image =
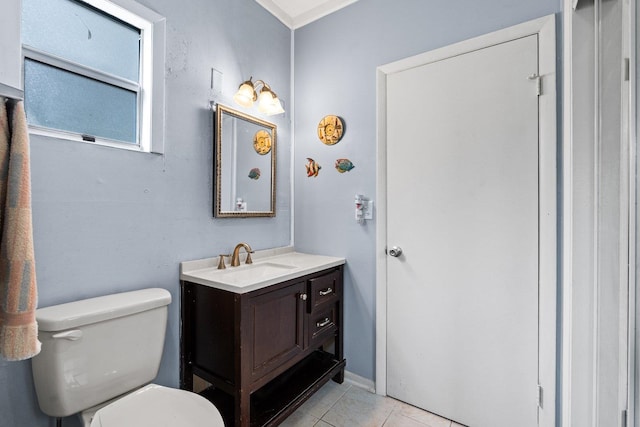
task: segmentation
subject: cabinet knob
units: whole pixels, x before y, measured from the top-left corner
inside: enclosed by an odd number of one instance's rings
[[[302,293],[299,295],[300,299],[301,299],[305,301],[307,300],[307,295],[306,293]]]

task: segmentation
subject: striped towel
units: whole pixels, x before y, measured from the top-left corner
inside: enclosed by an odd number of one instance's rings
[[[10,100],[6,102],[4,98],[0,97],[0,330],[0,355],[7,360],[24,360],[37,355],[40,351],[35,313],[37,302],[37,292],[32,228],[29,141],[23,103]]]

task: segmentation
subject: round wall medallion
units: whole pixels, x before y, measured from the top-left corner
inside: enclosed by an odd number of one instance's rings
[[[327,115],[319,122],[318,129],[318,137],[324,144],[329,145],[333,145],[340,141],[343,134],[344,126],[341,118],[337,116],[333,115]]]
[[[260,130],[254,135],[254,139],[253,143],[255,151],[260,155],[264,155],[270,152],[272,147],[272,143],[271,136],[269,132],[265,130]]]

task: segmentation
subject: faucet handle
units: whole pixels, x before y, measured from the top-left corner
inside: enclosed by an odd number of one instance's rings
[[[247,251],[247,256],[245,262],[245,264],[252,264],[252,262],[251,253],[255,253],[254,252],[252,249],[251,251]]]
[[[224,258],[230,256],[229,254],[220,254],[219,257],[219,262],[217,268],[218,269],[224,269],[226,268]]]

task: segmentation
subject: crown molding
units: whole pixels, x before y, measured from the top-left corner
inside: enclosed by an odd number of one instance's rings
[[[296,29],[323,17],[347,6],[358,0],[329,0],[323,1],[316,6],[293,16],[277,4],[272,0],[256,0],[256,2],[266,9],[288,27],[292,29]]]

